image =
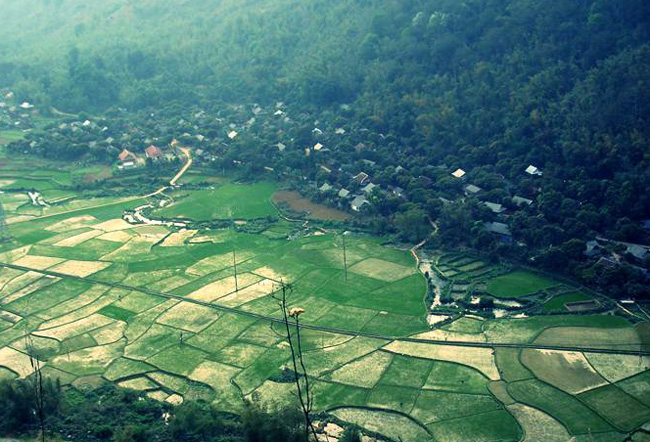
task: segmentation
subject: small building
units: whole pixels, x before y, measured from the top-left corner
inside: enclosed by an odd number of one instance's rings
[[[277,145],[278,150],[279,152],[283,152],[286,148],[286,145],[280,142]]]
[[[506,211],[506,208],[501,205],[501,204],[489,202],[484,202],[483,204],[489,208],[492,212],[496,214],[500,214]]]
[[[362,209],[362,207],[368,204],[370,204],[368,200],[363,196],[362,195],[358,195],[351,201],[350,205],[352,210],[358,212]]]
[[[601,249],[602,249],[599,243],[595,240],[591,240],[586,243],[586,248],[584,252],[584,255],[588,257],[594,257],[601,253]]]
[[[617,268],[620,264],[619,262],[611,258],[605,257],[601,257],[596,264],[608,270],[611,270]]]
[[[276,116],[280,116],[284,115],[284,112],[282,110],[278,110],[273,114]]]
[[[232,140],[236,138],[238,136],[238,132],[233,130],[232,131],[228,133],[228,137]]]
[[[319,135],[323,135],[323,131],[317,127],[312,130],[312,132],[313,134],[319,136]]]
[[[126,149],[122,149],[124,150],[118,155],[118,161],[124,165],[124,163],[129,162],[133,162],[137,161],[137,156],[133,153]]]
[[[164,156],[164,155],[161,149],[153,145],[151,145],[145,149],[145,153],[146,157],[150,159],[155,161],[158,160]]]
[[[513,203],[520,207],[524,205],[528,205],[529,206],[533,204],[533,200],[518,196],[514,196],[512,199]]]
[[[465,193],[468,195],[473,195],[477,194],[483,190],[479,187],[471,184],[469,184],[465,186]]]
[[[338,192],[338,196],[343,199],[347,199],[350,195],[350,193],[347,189],[343,188]]]
[[[338,128],[335,130],[335,134],[340,135],[344,135],[346,132],[346,130],[342,128]]]
[[[374,190],[374,189],[378,187],[374,184],[370,182],[366,186],[362,188],[362,192],[367,195],[370,195]]]
[[[328,183],[324,183],[319,189],[320,192],[326,192],[332,190],[333,187]]]
[[[453,176],[458,179],[463,179],[465,176],[466,175],[466,171],[460,168],[458,169],[452,173]]]
[[[35,106],[27,102],[25,102],[18,106],[23,109],[31,109]]]
[[[353,180],[360,184],[365,184],[369,179],[370,178],[368,174],[364,172],[360,172],[360,173],[353,177]]]
[[[320,151],[324,146],[320,143],[318,143],[314,145],[313,148],[314,151]]]
[[[526,168],[525,172],[530,175],[535,176],[541,176],[544,174],[538,168],[532,165],[530,165]]]
[[[627,247],[626,252],[631,255],[640,260],[643,260],[650,256],[649,247],[644,246],[636,244],[628,244]]]
[[[487,231],[491,233],[499,236],[503,242],[512,243],[512,235],[510,229],[508,225],[504,223],[494,222],[486,222],[484,225]]]

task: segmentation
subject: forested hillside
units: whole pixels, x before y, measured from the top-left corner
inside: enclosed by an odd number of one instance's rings
[[[449,244],[465,243],[483,249],[521,255],[518,249],[489,241],[473,222],[495,221],[474,198],[463,198],[462,185],[449,174],[458,168],[468,171],[466,179],[484,191],[482,200],[508,205],[514,195],[535,201],[531,207],[511,214],[506,220],[516,240],[537,253],[537,261],[555,270],[567,270],[591,283],[598,278],[593,268],[583,263],[583,243],[600,235],[632,243],[647,243],[649,239],[640,222],[650,217],[650,11],[648,0],[309,0],[195,0],[153,1],[0,0],[4,23],[0,32],[0,85],[12,89],[19,99],[72,112],[100,113],[120,106],[134,112],[193,106],[203,108],[224,104],[289,103],[306,127],[295,128],[286,156],[265,154],[258,146],[279,142],[277,135],[255,134],[254,141],[240,146],[236,154],[277,166],[288,165],[322,184],[315,162],[301,156],[315,120],[356,128],[357,136],[333,147],[336,168],[362,160],[372,161],[371,174],[378,184],[405,187],[410,203],[376,203],[369,216],[387,217],[391,227],[418,230],[427,216],[441,225],[440,240]],[[623,293],[643,293],[642,277],[627,269],[624,278],[630,285]],[[531,177],[522,172],[531,163],[543,171],[543,178]],[[601,284],[618,284],[622,279],[608,275]],[[364,153],[352,149],[360,141],[371,147]],[[647,265],[647,258],[633,259],[637,269]],[[396,166],[404,167],[406,174],[397,178]],[[456,201],[443,207],[438,197]],[[237,159],[231,151],[222,157]]]

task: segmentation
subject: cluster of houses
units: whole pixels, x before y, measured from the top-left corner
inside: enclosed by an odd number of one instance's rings
[[[361,172],[350,178],[350,183],[359,190],[355,192],[350,191],[346,187],[336,188],[326,182],[318,188],[321,193],[335,193],[336,197],[339,201],[339,205],[343,207],[347,205],[353,212],[361,212],[364,206],[371,204],[371,200],[368,199],[375,191],[384,193],[380,186],[375,184],[370,181],[370,177],[366,172]]]
[[[482,198],[483,189],[473,184],[467,184],[462,187],[466,196],[474,196],[483,202],[481,203],[497,216],[498,221],[484,223],[487,231],[497,236],[504,242],[509,243],[513,243],[512,234],[509,225],[503,221],[507,220],[508,210],[503,204],[489,201],[483,201]],[[532,205],[534,200],[517,195],[515,195],[510,199],[514,205],[521,208]],[[534,165],[529,165],[523,172],[531,177],[542,176],[543,172]],[[464,181],[467,179],[467,172],[460,168],[451,173],[453,178]]]
[[[167,153],[155,145],[151,145],[144,149],[141,155],[138,155],[128,149],[124,148],[117,157],[117,166],[119,170],[123,170],[135,168],[143,166],[146,164],[146,160],[150,160],[154,163],[165,161],[169,162],[174,161],[178,156],[178,152],[174,149],[178,144],[175,139],[171,148]]]
[[[9,130],[28,130],[34,128],[32,120],[33,114],[37,112],[34,105],[28,102],[24,102],[19,104],[15,101],[14,93],[10,91],[0,91],[0,129]]]

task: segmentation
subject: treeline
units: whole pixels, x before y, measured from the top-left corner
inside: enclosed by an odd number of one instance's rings
[[[70,387],[62,388],[59,383],[48,378],[41,393],[47,438],[70,440],[80,442],[305,442],[304,418],[297,408],[268,406],[254,400],[246,402],[241,416],[218,412],[206,401],[187,401],[177,407],[148,398],[144,393],[118,388],[110,383],[93,390],[80,390]],[[39,422],[36,410],[37,392],[31,377],[25,380],[0,380],[0,437],[28,437],[38,434]],[[342,442],[360,442],[359,432],[353,428],[348,428],[343,435]]]
[[[439,242],[452,246],[467,245],[489,253],[537,262],[603,288],[615,288],[619,296],[650,296],[644,268],[650,268],[648,259],[629,258],[634,267],[618,266],[603,272],[584,256],[585,243],[599,235],[629,243],[648,243],[649,237],[640,222],[650,218],[650,83],[650,3],[646,0],[464,0],[254,0],[139,1],[113,0],[82,5],[69,0],[0,2],[9,23],[0,33],[3,57],[0,84],[12,84],[19,98],[72,111],[89,110],[115,116],[120,105],[142,121],[164,113],[169,121],[163,137],[177,136],[174,125],[185,108],[215,113],[231,104],[261,103],[268,110],[279,100],[288,104],[294,126],[253,126],[224,149],[221,143],[207,149],[220,159],[212,163],[220,171],[231,167],[234,160],[246,165],[248,175],[259,176],[267,165],[298,180],[328,181],[338,188],[349,185],[349,175],[365,170],[377,185],[402,187],[409,202],[386,195],[375,196],[367,215],[380,233],[397,231],[403,240],[420,240],[439,225]],[[326,141],[332,153],[323,161],[332,172],[325,174],[314,156],[305,157],[304,148],[317,142],[312,132],[316,120],[329,131],[345,126],[349,134],[340,142]],[[515,244],[505,244],[485,231],[484,222],[504,221],[512,231]],[[502,204],[510,214],[497,217],[485,209],[484,201]],[[199,128],[213,140],[218,138],[214,117]],[[463,184],[471,183],[483,189],[477,198],[464,196]],[[516,208],[511,200],[514,195],[534,201],[530,207]],[[530,163],[543,171],[544,177],[526,175],[523,171]],[[449,175],[458,167],[468,172],[463,183]],[[277,142],[293,140],[282,154],[272,148]],[[43,41],[46,33],[52,34],[60,45]]]

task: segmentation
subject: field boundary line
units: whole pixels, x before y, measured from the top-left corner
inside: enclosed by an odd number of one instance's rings
[[[524,348],[546,350],[569,351],[591,353],[650,356],[650,351],[640,350],[623,350],[583,347],[550,345],[523,343],[509,343],[458,341],[421,339],[417,338],[390,336],[309,324],[301,323],[300,328],[322,331],[351,336],[361,336],[378,340],[399,341],[435,345],[474,348],[486,348],[490,349],[503,348]],[[146,289],[128,286],[120,283],[113,283],[94,280],[89,277],[82,277],[45,270],[41,270],[0,262],[0,267],[10,268],[27,271],[69,279],[73,279],[135,291],[178,301],[188,302],[227,312],[280,324],[285,324],[282,319],[258,313],[243,310],[238,307],[231,307],[182,297]]]

